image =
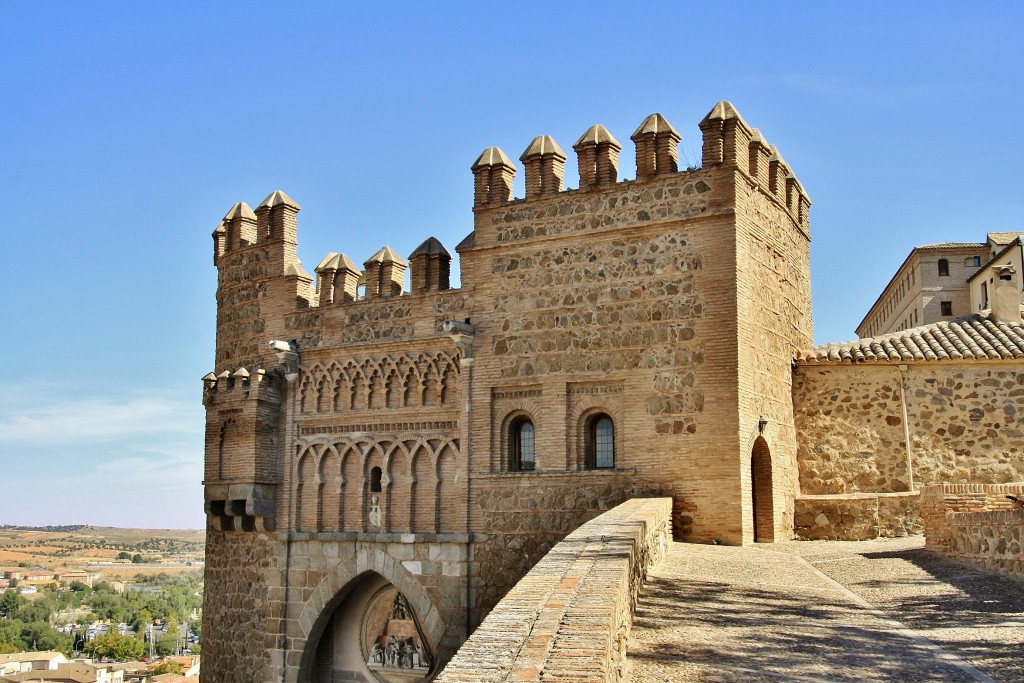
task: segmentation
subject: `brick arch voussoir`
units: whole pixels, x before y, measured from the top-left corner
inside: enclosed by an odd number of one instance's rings
[[[321,449],[318,464],[318,472],[322,479],[323,476],[323,469],[329,453],[332,453],[338,459],[339,467],[341,466],[342,462],[341,455],[333,443],[325,443]]]
[[[432,452],[434,477],[439,486],[442,480],[441,469],[441,460],[445,453],[450,453],[457,461],[459,452],[454,446],[450,440],[445,443]]]
[[[424,459],[432,471],[436,471],[436,466],[433,451],[424,443],[418,440],[414,446],[409,449],[409,472],[411,482],[415,484],[420,483],[416,475],[416,464]]]
[[[313,475],[314,479],[319,471],[321,455],[319,450],[310,445],[303,449],[295,461],[295,471],[298,483],[305,484],[312,483],[313,479],[308,480],[302,479],[303,466],[307,459],[311,462],[310,471]]]

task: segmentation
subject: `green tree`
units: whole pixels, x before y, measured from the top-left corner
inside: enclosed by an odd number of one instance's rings
[[[177,649],[180,639],[180,630],[177,620],[172,616],[167,623],[167,631],[156,639],[156,647],[157,653],[161,656],[166,656],[176,654]]]
[[[180,675],[184,673],[182,666],[177,662],[169,660],[165,660],[154,667],[150,672],[154,675],[167,674],[167,673]]]
[[[58,631],[45,621],[36,621],[25,624],[22,630],[21,637],[26,645],[40,651],[59,651],[69,655],[73,648],[73,640],[71,636]]]
[[[152,614],[144,608],[142,608],[137,612],[132,624],[136,630],[138,639],[142,639],[146,629],[153,620]]]
[[[145,654],[145,644],[130,636],[123,636],[113,633],[97,637],[85,645],[84,651],[91,657],[98,659],[112,659],[116,661],[136,661]]]
[[[132,554],[124,551],[120,551],[116,557],[116,559],[121,560],[132,560]]]
[[[0,597],[0,617],[7,619],[16,614],[20,607],[25,601],[18,591],[11,589],[4,592]]]

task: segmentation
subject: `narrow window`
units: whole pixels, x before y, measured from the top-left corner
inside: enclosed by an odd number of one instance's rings
[[[972,257],[968,257],[965,261],[965,266],[972,267],[980,267],[980,256],[974,256]]]
[[[949,263],[947,259],[940,259],[938,262],[938,276],[949,276]]]
[[[985,309],[988,308],[988,287],[986,282],[981,282],[981,296],[982,302],[980,306],[981,309]]]
[[[514,420],[511,425],[509,435],[509,465],[511,471],[529,471],[535,469],[535,431],[534,426],[528,418],[521,417]]]
[[[953,316],[952,307],[952,302],[948,301],[940,302],[941,312],[941,316]]]
[[[380,467],[375,467],[371,469],[370,484],[370,493],[382,493],[382,471]]]
[[[608,469],[615,467],[614,425],[612,420],[607,414],[597,414],[589,421],[587,431],[587,466],[592,469]]]

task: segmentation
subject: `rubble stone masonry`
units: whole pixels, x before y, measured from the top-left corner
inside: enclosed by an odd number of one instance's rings
[[[1024,483],[1010,484],[948,484],[925,486],[921,493],[922,514],[927,548],[990,571],[1024,579],[1024,511],[1013,506],[1006,494],[1024,498]]]
[[[843,364],[799,364],[794,374],[794,406],[797,430],[800,493],[796,521],[797,533],[804,537],[852,539],[918,533],[921,528],[918,490],[927,484],[954,483],[997,484],[1024,481],[1024,363],[1000,361],[932,362],[913,363]]]

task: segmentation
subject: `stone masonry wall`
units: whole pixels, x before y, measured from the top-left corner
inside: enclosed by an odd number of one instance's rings
[[[1024,510],[1010,510],[948,514],[946,523],[949,545],[947,555],[980,567],[986,570],[1004,574],[1024,581]]]
[[[794,529],[797,537],[806,540],[862,540],[880,537],[901,537],[920,534],[923,529],[917,492],[897,493],[857,493],[798,497],[795,502]]]
[[[1011,501],[1005,497],[1009,494],[1024,498],[1024,483],[1010,484],[937,484],[923,487],[921,491],[921,509],[927,549],[946,552],[950,547],[951,532],[949,528],[948,515],[952,513],[958,514],[1006,510],[1013,509]]]
[[[202,680],[219,683],[251,683],[263,681],[270,663],[269,652],[281,646],[276,625],[283,618],[283,606],[279,596],[271,595],[272,578],[279,573],[276,564],[274,535],[267,534],[223,532],[208,523],[206,540],[217,552],[207,552],[204,579]]]
[[[832,537],[828,530],[814,530],[805,517],[813,509],[826,513],[821,496],[833,496],[862,520],[876,515],[871,506],[881,505],[882,497],[849,498],[848,493],[884,494],[910,491],[911,471],[907,465],[906,430],[910,433],[910,459],[915,490],[933,483],[967,483],[994,484],[1024,480],[1024,457],[1021,453],[1024,433],[1024,365],[1016,363],[954,362],[908,363],[902,372],[897,364],[855,364],[797,365],[793,390],[801,495],[797,525],[807,537]],[[877,527],[879,535],[897,535],[914,531],[913,517],[921,515],[910,510]],[[908,421],[904,425],[904,400]]]
[[[907,384],[906,396],[915,489],[931,483],[1001,483],[1024,480],[1024,364],[968,362],[911,363],[904,372]],[[853,492],[896,492],[909,490],[904,431],[900,371],[896,365],[834,365],[820,366],[798,365],[794,381],[794,402],[799,433],[800,488],[801,494],[831,494]]]
[[[714,480],[738,490],[739,472],[735,460],[706,459],[706,453],[738,452],[736,421],[735,272],[730,254],[736,234],[733,213],[721,209],[732,201],[731,172],[705,169],[610,186],[606,189],[545,197],[477,210],[473,243],[460,247],[463,280],[475,329],[471,425],[474,473],[497,473],[509,471],[505,433],[510,415],[526,415],[536,427],[537,471],[585,472],[584,426],[589,415],[608,413],[615,423],[615,469],[633,472],[636,480],[653,485],[671,485],[676,507],[675,532],[681,539],[708,540],[719,537],[742,541],[739,512],[702,484]],[[488,533],[486,517],[471,520],[474,531]]]
[[[555,546],[501,601],[436,679],[440,683],[482,683],[507,680],[599,682],[628,680],[625,647],[636,599],[649,567],[660,557],[669,539],[670,499],[631,499],[580,527]]]

